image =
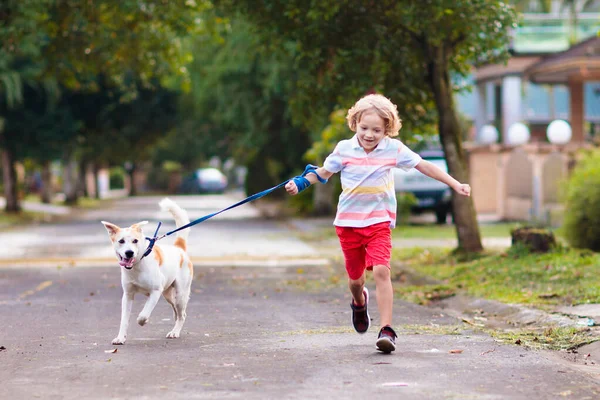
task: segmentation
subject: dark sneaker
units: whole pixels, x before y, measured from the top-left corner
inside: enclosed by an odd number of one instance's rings
[[[395,350],[395,340],[397,336],[394,330],[388,325],[381,328],[379,334],[378,339],[376,343],[377,349],[385,353],[390,353]]]
[[[370,317],[368,311],[368,289],[365,287],[363,291],[365,302],[363,306],[358,306],[354,303],[354,299],[351,304],[352,311],[352,324],[357,333],[363,334],[363,333],[367,332],[370,326]]]

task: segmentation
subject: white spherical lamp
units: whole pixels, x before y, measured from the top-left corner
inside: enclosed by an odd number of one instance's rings
[[[508,144],[513,145],[520,145],[528,142],[530,138],[530,131],[528,127],[522,123],[518,122],[511,125],[508,130],[507,135],[507,140]]]
[[[479,133],[478,142],[482,144],[488,144],[497,143],[499,135],[496,127],[492,125],[484,125],[481,129]]]
[[[550,143],[562,145],[568,143],[571,139],[572,135],[572,131],[571,127],[567,121],[561,120],[554,120],[548,125],[547,130],[547,137]]]

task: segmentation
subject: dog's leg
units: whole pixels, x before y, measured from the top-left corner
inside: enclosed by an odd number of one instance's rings
[[[178,317],[178,314],[176,306],[176,293],[175,289],[173,285],[172,285],[162,293],[167,302],[172,306],[174,313],[174,317],[175,321]]]
[[[190,295],[190,285],[188,284],[186,288],[176,287],[176,301],[177,317],[174,328],[167,334],[166,338],[179,338],[181,330],[184,324],[186,317],[186,310]]]
[[[157,304],[161,294],[161,290],[153,290],[150,294],[144,306],[137,319],[137,323],[142,326],[147,322],[152,312]]]
[[[121,319],[119,332],[117,338],[113,339],[112,344],[117,345],[121,345],[125,343],[127,335],[128,325],[132,308],[133,301],[134,297],[134,293],[129,293],[124,291],[122,298],[122,302]]]

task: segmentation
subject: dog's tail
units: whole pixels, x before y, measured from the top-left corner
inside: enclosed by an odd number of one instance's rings
[[[170,212],[174,219],[177,227],[178,228],[187,224],[190,222],[189,218],[186,211],[176,204],[175,202],[168,198],[164,198],[159,204],[162,210]],[[189,228],[177,232],[177,237],[175,241],[174,245],[180,247],[184,250],[187,250],[187,242],[189,234]]]

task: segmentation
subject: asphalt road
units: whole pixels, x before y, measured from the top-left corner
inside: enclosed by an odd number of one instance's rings
[[[585,372],[572,367],[547,353],[525,350],[517,346],[499,344],[485,334],[470,331],[458,321],[432,310],[401,302],[395,305],[395,317],[399,335],[397,352],[383,356],[375,350],[376,327],[363,336],[350,329],[349,298],[342,284],[330,284],[330,269],[321,267],[295,268],[197,268],[186,324],[179,340],[163,338],[173,324],[171,308],[162,299],[147,325],[142,327],[135,325],[135,316],[142,306],[144,297],[136,297],[128,342],[121,347],[109,344],[118,331],[121,292],[118,267],[94,268],[65,268],[7,269],[0,271],[0,328],[1,392],[0,397],[7,399],[178,399],[242,398],[247,399],[380,398],[399,399],[597,399],[600,395],[599,385],[591,370]],[[376,326],[377,312],[372,306],[372,316]]]
[[[107,257],[85,262],[86,242],[93,236],[106,241],[102,226],[95,228],[97,218],[114,212],[108,209],[69,223],[11,231],[39,238],[38,246],[26,241],[11,246],[27,249],[20,265],[10,265],[8,257],[0,270],[0,399],[313,399],[317,398],[452,399],[600,399],[600,371],[597,366],[570,363],[553,353],[527,350],[519,346],[499,344],[485,333],[470,330],[470,326],[439,311],[396,300],[394,318],[399,337],[397,352],[387,356],[375,351],[378,317],[374,301],[370,310],[374,325],[366,335],[359,335],[350,328],[350,299],[339,264],[301,263],[303,253],[317,250],[295,238],[283,223],[248,216],[213,222],[201,240],[196,230],[190,236],[207,249],[217,251],[229,241],[229,248],[250,248],[246,240],[261,251],[264,258],[296,259],[294,266],[269,262],[257,267],[253,262],[226,265],[229,261],[254,258],[245,250],[232,254],[223,250],[221,264],[197,266],[187,320],[180,339],[165,339],[174,322],[171,309],[162,298],[146,326],[140,327],[134,321],[146,298],[136,296],[128,339],[124,346],[111,346],[119,326],[121,289],[119,267]],[[127,210],[125,217],[115,211],[113,222],[132,223],[148,212],[127,201],[112,204],[119,210]],[[59,257],[71,250],[80,260],[74,264],[36,263],[59,242]],[[39,235],[39,230],[47,229],[51,234]],[[372,298],[376,299],[374,287],[370,286]],[[28,259],[29,254],[39,250],[39,254]],[[146,199],[149,208],[156,202]]]

